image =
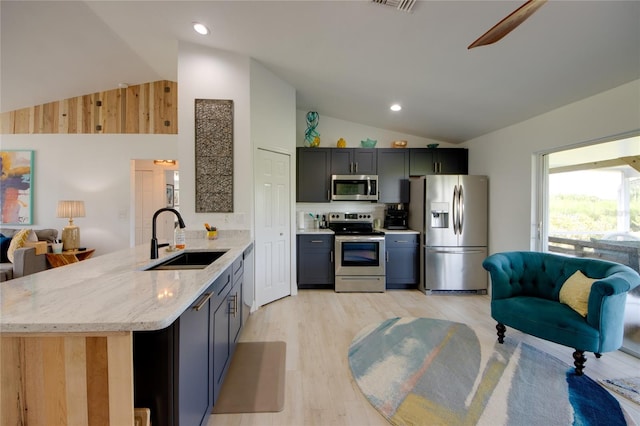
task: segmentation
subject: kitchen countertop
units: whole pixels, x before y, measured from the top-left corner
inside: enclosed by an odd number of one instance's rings
[[[383,228],[379,230],[383,231],[386,234],[420,234],[418,233],[420,232],[409,229],[403,230],[392,230]]]
[[[169,270],[143,271],[144,268],[157,264],[181,251],[167,252],[164,247],[159,249],[159,259],[150,260],[150,244],[145,244],[103,255],[59,268],[52,269],[2,283],[0,287],[0,333],[103,332],[157,330],[167,327],[185,311],[244,251],[252,243],[249,231],[221,231],[217,240],[197,239],[187,239],[187,250],[228,250],[224,255],[203,270]]]
[[[330,229],[310,228],[306,228],[304,229],[297,229],[297,235],[304,235],[323,234],[334,234],[334,232]]]
[[[297,229],[297,235],[303,235],[324,234],[335,234],[331,229],[315,229],[312,228],[308,229]],[[419,234],[419,232],[410,229],[404,230],[391,230],[382,228],[378,229],[386,234]]]

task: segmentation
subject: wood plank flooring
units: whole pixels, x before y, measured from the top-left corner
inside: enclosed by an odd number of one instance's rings
[[[230,414],[211,415],[208,425],[277,426],[373,425],[388,426],[387,422],[366,400],[351,377],[347,359],[348,348],[355,334],[366,325],[396,316],[429,317],[486,326],[486,332],[495,337],[495,323],[490,316],[489,296],[439,294],[427,296],[417,291],[394,290],[383,293],[337,293],[327,290],[301,290],[297,296],[288,297],[264,306],[250,316],[241,336],[240,341],[272,341],[281,340],[287,342],[285,409],[278,413]],[[588,353],[585,373],[593,379],[635,376],[640,375],[640,360],[617,350],[598,359]],[[572,365],[572,349],[534,338],[508,328],[507,335],[516,336]],[[640,425],[640,406],[619,396],[620,403],[633,417]]]

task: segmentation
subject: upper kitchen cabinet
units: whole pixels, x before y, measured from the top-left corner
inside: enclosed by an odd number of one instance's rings
[[[377,174],[377,149],[345,148],[333,148],[331,151],[331,174],[341,175],[350,174],[366,175],[367,174]]]
[[[330,202],[330,197],[331,154],[332,148],[297,148],[297,202]]]
[[[379,203],[409,203],[409,150],[405,149],[384,148],[377,150],[377,170],[379,190]]]
[[[410,148],[409,174],[413,176],[443,174],[468,174],[468,150],[457,148],[441,148],[437,149],[421,148]]]

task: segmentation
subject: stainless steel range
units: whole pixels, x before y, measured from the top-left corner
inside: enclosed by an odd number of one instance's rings
[[[384,292],[386,286],[385,271],[385,237],[383,232],[373,230],[373,217],[371,213],[330,213],[328,226],[335,232],[335,292]]]

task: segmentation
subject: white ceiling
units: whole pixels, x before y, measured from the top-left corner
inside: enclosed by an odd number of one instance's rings
[[[178,40],[234,51],[255,58],[297,89],[297,109],[315,110],[324,115],[409,134],[452,142],[461,142],[640,78],[640,1],[550,1],[498,44],[467,50],[468,45],[524,1],[418,1],[411,14],[365,1],[16,1],[1,0],[0,112],[118,87],[119,83],[135,84],[162,79],[176,80]],[[191,22],[202,21],[213,31],[207,38],[193,33]],[[393,101],[403,104],[401,113],[393,113],[388,108]]]

